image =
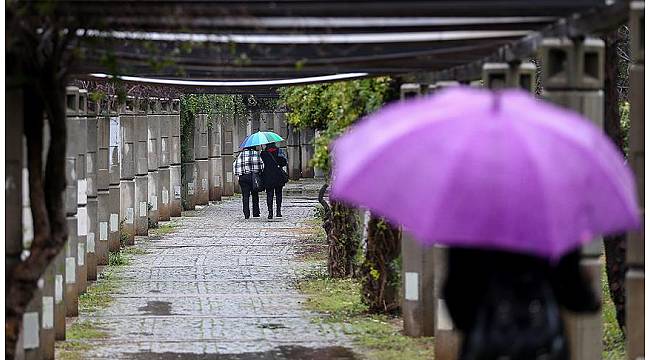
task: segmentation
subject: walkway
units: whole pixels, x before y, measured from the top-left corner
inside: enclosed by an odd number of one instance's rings
[[[304,222],[313,216],[317,190],[320,184],[313,182],[290,184],[287,188],[282,219],[267,220],[264,205],[260,219],[243,220],[240,197],[229,198],[218,204],[202,208],[175,221],[180,226],[171,234],[139,240],[136,245],[147,252],[143,255],[137,255],[131,265],[119,268],[120,288],[110,306],[93,314],[81,314],[80,319],[97,322],[110,335],[106,338],[92,341],[93,349],[84,354],[84,358],[175,359],[350,359],[352,354],[346,347],[351,345],[340,330],[327,323],[313,321],[318,315],[302,309],[300,303],[306,299],[295,289],[295,281],[309,266],[297,259],[308,224]]]

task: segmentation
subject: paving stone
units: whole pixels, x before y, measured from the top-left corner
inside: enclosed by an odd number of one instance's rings
[[[120,285],[110,306],[91,314],[80,313],[80,320],[94,321],[108,334],[107,338],[90,341],[91,349],[84,354],[84,359],[127,359],[186,358],[191,359],[206,358],[243,359],[274,358],[325,358],[350,359],[357,358],[351,350],[351,342],[340,325],[317,321],[319,315],[304,309],[302,304],[307,298],[296,289],[296,281],[314,266],[298,260],[306,233],[306,221],[313,218],[317,192],[321,184],[317,181],[299,181],[288,186],[283,204],[283,219],[266,220],[265,201],[261,201],[262,218],[243,219],[240,197],[225,198],[223,202],[200,208],[173,222],[178,226],[172,234],[136,239],[136,246],[144,250],[145,254],[135,256],[130,265],[116,269]]]

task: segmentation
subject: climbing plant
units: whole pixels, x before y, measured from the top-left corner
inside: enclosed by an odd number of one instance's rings
[[[344,133],[351,125],[364,116],[378,109],[387,102],[396,98],[398,94],[396,83],[387,77],[302,86],[280,89],[281,103],[289,109],[288,120],[289,124],[297,128],[313,128],[319,130],[320,135],[314,142],[314,156],[311,161],[312,165],[321,169],[328,175],[332,165],[329,146],[332,140]],[[399,231],[380,219],[373,217],[369,224],[366,256],[361,267],[361,274],[363,278],[363,298],[373,312],[392,312],[398,307],[397,292],[399,281],[399,269],[395,266],[399,253]],[[328,272],[331,277],[349,277],[359,273],[355,259],[360,247],[360,224],[356,210],[342,203],[333,201],[325,218],[324,226],[328,239]]]

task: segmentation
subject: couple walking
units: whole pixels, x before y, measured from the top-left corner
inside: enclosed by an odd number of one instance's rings
[[[249,199],[252,197],[253,217],[260,217],[259,198],[259,191],[266,190],[267,197],[268,219],[273,219],[273,199],[275,194],[276,202],[276,217],[281,217],[282,188],[286,183],[289,178],[282,168],[287,165],[287,161],[286,157],[276,145],[275,143],[269,143],[259,155],[255,146],[245,147],[239,154],[233,165],[235,175],[239,177],[239,183],[242,193],[244,215],[247,220],[250,216],[250,208]]]

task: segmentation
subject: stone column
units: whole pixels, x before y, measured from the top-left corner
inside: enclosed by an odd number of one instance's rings
[[[189,122],[183,125],[190,128],[184,128],[183,133],[189,137],[185,140],[187,144],[187,148],[182,153],[182,200],[183,210],[194,210],[196,205],[196,179],[198,178],[195,161],[195,142],[196,138],[195,133],[195,121],[187,121]]]
[[[160,152],[160,124],[158,116],[147,116],[144,107],[141,113],[142,118],[148,125],[148,191],[149,195],[148,199],[149,215],[149,225],[157,228],[159,219],[159,207],[161,200],[161,189],[158,172]]]
[[[74,317],[78,315],[78,297],[79,293],[78,282],[77,249],[78,251],[77,221],[78,184],[77,179],[76,164],[78,160],[78,152],[76,139],[82,135],[78,123],[78,105],[79,89],[76,87],[66,87],[66,124],[67,128],[66,149],[66,179],[65,202],[66,218],[68,229],[68,237],[65,248],[65,271],[64,275],[65,281],[64,299],[66,311],[66,316]],[[65,336],[65,328],[62,336]]]
[[[234,125],[233,120],[233,115],[229,114],[224,114],[221,119],[221,144],[223,184],[223,191],[222,195],[227,196],[232,196],[234,192],[233,160],[233,150],[234,144],[233,129]]]
[[[108,242],[109,252],[117,252],[120,248],[120,224],[121,220],[120,216],[121,206],[121,166],[120,161],[122,148],[121,143],[121,129],[117,98],[113,96],[106,99],[109,118],[109,203],[108,207],[109,215],[109,227]]]
[[[280,149],[284,150],[284,153],[287,154],[288,138],[289,137],[288,130],[288,125],[286,121],[286,112],[277,111],[273,113],[273,131],[283,138],[285,140],[279,144]]]
[[[198,114],[195,118],[194,137],[195,159],[196,169],[198,176],[195,182],[196,204],[199,205],[207,205],[209,202],[209,185],[208,134],[208,118],[207,114]]]
[[[78,116],[74,118],[80,135],[73,140],[77,150],[77,158],[76,167],[78,196],[77,197],[77,234],[78,238],[77,249],[77,281],[78,289],[80,294],[85,293],[88,284],[87,249],[88,221],[89,222],[87,205],[88,191],[86,170],[87,138],[87,125],[85,119],[87,108],[86,110],[87,91],[80,88],[78,99]]]
[[[159,99],[149,98],[149,111],[158,118],[160,130],[159,169],[158,167],[160,189],[159,214],[160,221],[169,221],[171,216],[170,211],[170,184],[171,144],[171,116],[168,105],[164,110]]]
[[[299,130],[289,126],[287,132],[287,146],[288,168],[288,175],[291,180],[296,180],[300,179],[301,175],[301,155],[300,140],[301,138]]]
[[[210,125],[208,129],[209,167],[209,201],[220,201],[221,199],[223,186],[223,163],[221,155],[222,146],[221,139],[222,141],[221,127],[223,114],[212,115],[212,117],[209,122]]]
[[[109,244],[108,240],[109,236],[110,205],[109,201],[110,195],[109,185],[110,181],[109,160],[110,122],[106,100],[99,102],[89,102],[89,110],[97,115],[97,145],[96,176],[97,198],[97,221],[98,227],[96,236],[97,240],[95,245],[97,264],[99,266],[108,264]]]
[[[301,147],[301,177],[306,178],[314,178],[314,168],[311,164],[311,160],[314,154],[314,149],[313,142],[315,135],[314,129],[303,129],[300,131]]]
[[[96,107],[92,106],[92,111],[88,105],[89,101],[86,93],[80,96],[80,100],[84,101],[83,107],[86,111],[85,121],[86,123],[86,171],[87,193],[87,211],[88,219],[86,256],[87,276],[88,280],[97,280],[97,266],[96,245],[98,229],[98,202],[97,179],[97,147],[98,149],[97,136],[98,136]]]
[[[169,101],[161,102],[161,107],[167,112],[170,120],[171,142],[170,165],[170,216],[175,217],[181,216],[182,208],[181,193],[181,148],[180,125],[180,99],[173,99],[170,105]]]
[[[435,331],[435,311],[436,301],[434,297],[434,248],[421,246],[407,231],[403,230],[401,243],[403,288],[402,313],[405,334],[415,337],[422,336],[433,336]],[[401,100],[417,97],[421,95],[421,85],[409,83],[400,85]]]
[[[540,47],[544,90],[543,95],[546,99],[557,104],[578,112],[590,119],[599,127],[603,127],[604,101],[602,88],[604,83],[604,43],[601,39],[588,38],[583,41],[573,41],[568,39],[550,38],[544,38]],[[565,314],[566,326],[572,359],[600,359],[602,355],[602,317],[601,312],[587,315]],[[583,248],[581,264],[582,270],[590,275],[593,281],[594,290],[597,294],[601,294],[600,273],[601,269],[602,239],[598,238]]]
[[[134,245],[135,227],[135,169],[136,157],[135,159],[137,140],[135,134],[135,122],[134,107],[135,99],[132,97],[128,97],[125,104],[120,105],[119,123],[120,127],[120,213],[119,217],[120,221],[120,241],[124,236],[124,241],[126,245]]]
[[[149,142],[148,118],[145,108],[147,104],[143,98],[137,98],[134,103],[135,113],[134,121],[135,137],[135,174],[134,178],[135,184],[135,198],[134,219],[135,235],[140,236],[147,236],[150,222],[149,215],[150,196],[151,190],[149,187],[150,182],[149,175],[149,161],[150,151],[148,142]]]
[[[632,53],[632,63],[630,73],[630,113],[629,152],[628,159],[631,167],[635,174],[640,212],[644,215],[645,203],[645,112],[644,106],[645,96],[644,47],[644,33],[645,29],[644,12],[645,5],[643,1],[631,1],[630,6],[630,42]],[[642,359],[645,355],[645,253],[645,231],[643,227],[638,231],[629,233],[627,239],[627,269],[625,282],[626,290],[626,329],[627,353],[628,359]]]
[[[524,62],[522,63],[514,63],[510,64],[504,63],[485,63],[483,66],[483,74],[482,81],[485,87],[492,89],[509,88],[519,88],[531,92],[535,92],[536,76],[536,66],[531,62]]]
[[[241,150],[239,146],[247,136],[248,126],[248,122],[251,120],[247,118],[234,118],[233,130],[232,134],[233,138],[232,146],[233,162],[238,155]],[[238,176],[233,176],[234,190],[235,193],[241,193],[241,189],[238,182]],[[232,163],[231,168],[232,170]]]

